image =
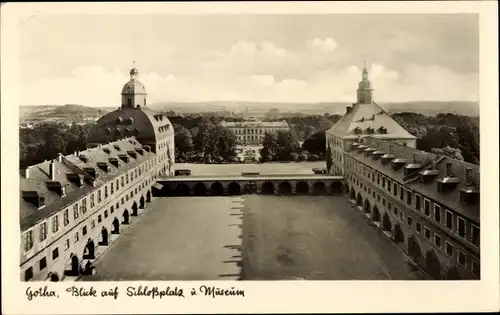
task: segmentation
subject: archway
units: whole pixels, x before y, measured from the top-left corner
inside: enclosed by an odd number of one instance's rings
[[[313,185],[313,194],[316,195],[326,195],[326,188],[324,182],[315,182]]]
[[[422,256],[421,250],[419,245],[417,241],[414,236],[411,236],[408,240],[408,254],[414,261],[418,263],[420,260]]]
[[[59,277],[57,273],[55,272],[51,272],[49,276],[50,277],[50,281],[53,282],[57,282],[59,281]]]
[[[300,195],[304,195],[309,193],[309,188],[307,182],[303,181],[299,181],[296,185],[296,194]]]
[[[107,246],[108,244],[108,232],[106,228],[104,227],[102,227],[101,234],[101,242],[100,240],[99,245],[103,246]]]
[[[79,274],[79,260],[77,255],[73,254],[72,253],[71,260],[71,275],[76,276],[80,275]]]
[[[434,279],[441,279],[441,267],[440,262],[437,256],[433,250],[429,250],[426,254],[426,261],[425,265],[426,269],[430,276]]]
[[[114,234],[119,234],[119,228],[120,224],[118,219],[119,218],[115,217],[112,223],[113,227],[113,229],[111,233]]]
[[[372,215],[372,219],[375,223],[376,222],[380,221],[380,213],[377,206],[374,206]]]
[[[332,182],[330,186],[331,188],[331,193],[334,194],[341,194],[343,191],[343,184],[341,182],[335,181],[336,182]],[[353,198],[351,199],[354,199],[354,195]]]
[[[383,229],[388,231],[392,231],[392,224],[389,217],[387,213],[384,213],[383,218],[382,227]]]
[[[196,196],[205,196],[207,192],[207,189],[204,183],[200,182],[199,182],[195,184],[193,188],[193,194]]]
[[[145,201],[144,196],[141,196],[139,204],[139,208],[142,209],[144,209],[145,205]]]
[[[92,239],[88,239],[87,243],[84,248],[83,257],[83,259],[94,259],[95,257],[95,245],[93,240]]]
[[[224,190],[223,185],[219,182],[214,182],[211,186],[211,195],[216,196],[220,196],[224,195]]]
[[[279,193],[282,194],[287,195],[292,193],[292,188],[290,183],[288,182],[281,182],[279,185]]]
[[[146,202],[149,203],[151,202],[151,194],[149,190],[148,190],[146,194]]]
[[[350,192],[350,196],[352,200],[355,200],[356,198],[355,192],[353,188],[351,188]]]
[[[362,197],[360,193],[358,193],[356,201],[356,205],[361,206],[363,201]]]
[[[261,189],[262,193],[268,195],[274,194],[274,185],[270,182],[264,182]]]
[[[456,266],[453,266],[447,270],[447,272],[446,276],[447,280],[461,280],[463,279],[458,270]]]
[[[244,185],[244,192],[247,194],[252,194],[257,193],[257,185],[255,181],[246,181]]]
[[[364,204],[363,211],[367,213],[369,213],[371,209],[371,206],[368,200],[368,198],[366,198],[364,202]]]
[[[138,206],[136,202],[134,202],[132,206],[132,216],[138,216]]]
[[[395,225],[394,234],[394,241],[397,243],[404,243],[404,234],[399,223]]]
[[[184,183],[180,183],[176,185],[175,191],[177,196],[189,196],[190,194],[190,190],[188,186]]]
[[[239,195],[241,192],[241,188],[239,184],[235,182],[231,182],[228,186],[228,194],[231,195]]]
[[[123,216],[123,222],[121,223],[125,224],[129,224],[130,222],[130,217],[129,213],[127,209],[125,209],[122,216]]]

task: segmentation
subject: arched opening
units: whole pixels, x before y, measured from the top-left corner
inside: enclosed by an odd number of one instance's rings
[[[145,205],[145,201],[144,196],[141,196],[139,204],[139,208],[142,209],[144,209]]]
[[[71,262],[71,275],[76,276],[80,275],[79,274],[79,260],[77,255],[73,254],[72,253]]]
[[[101,242],[100,240],[99,245],[103,246],[107,246],[108,244],[108,230],[104,227],[102,227],[101,234]]]
[[[313,194],[316,195],[326,195],[326,188],[324,182],[315,182],[313,185]]]
[[[341,194],[343,191],[343,186],[341,182],[337,181],[333,182],[332,182],[330,186],[331,186],[331,194]],[[353,198],[354,200],[354,195]]]
[[[114,234],[119,234],[119,228],[120,224],[118,218],[115,217],[112,223],[113,227],[113,229],[111,233]]]
[[[59,277],[57,273],[55,272],[51,272],[49,276],[51,282],[57,282],[59,281]]]
[[[398,224],[395,225],[394,234],[394,241],[397,243],[404,243],[404,234],[402,230],[400,225]]]
[[[264,182],[261,190],[263,194],[269,195],[274,194],[274,185],[270,182]]]
[[[447,280],[461,280],[463,279],[455,265],[447,270],[446,276]]]
[[[94,243],[92,239],[89,239],[84,249],[83,258],[84,259],[94,259],[95,257],[95,247]]]
[[[299,181],[296,185],[296,194],[300,195],[304,195],[309,193],[309,187],[307,183],[308,182],[303,181]]]
[[[244,185],[244,192],[247,194],[252,194],[257,193],[257,186],[256,182],[252,181],[247,181]]]
[[[417,241],[414,236],[411,236],[408,240],[408,254],[414,261],[418,263],[420,260],[422,256],[421,250],[419,245]]]
[[[284,195],[288,195],[292,193],[292,188],[290,183],[288,182],[281,182],[279,185],[279,193]]]
[[[132,107],[132,99],[128,98],[127,101],[127,107]]]
[[[352,200],[355,200],[356,198],[355,192],[353,188],[351,188],[350,192],[350,196]]]
[[[372,215],[372,219],[375,223],[376,222],[380,221],[380,213],[377,207],[378,206],[374,206]]]
[[[389,217],[387,213],[384,213],[383,218],[382,227],[383,229],[388,231],[392,231],[392,224]]]
[[[220,196],[224,195],[224,190],[223,185],[219,182],[214,182],[211,186],[211,195],[216,196]]]
[[[362,197],[360,193],[358,193],[356,201],[356,205],[361,206],[363,201]]]
[[[130,224],[130,217],[129,213],[127,209],[125,209],[122,216],[123,216],[123,222],[121,223],[126,224]]]
[[[136,202],[134,202],[132,206],[132,216],[137,216],[138,214],[138,206]]]
[[[193,192],[195,196],[205,196],[207,192],[207,190],[206,185],[201,182],[199,182],[195,184],[193,188]]]
[[[364,202],[364,204],[363,211],[367,213],[369,213],[371,209],[371,206],[368,200],[368,198],[366,198]]]
[[[239,184],[235,182],[231,182],[228,186],[228,194],[231,195],[239,195],[241,192],[241,188]]]
[[[426,265],[426,269],[430,276],[434,279],[441,279],[441,269],[440,262],[437,256],[433,250],[429,250],[426,254],[426,262],[425,267]]]
[[[151,202],[151,192],[148,190],[146,194],[146,202],[149,203]]]
[[[180,183],[176,185],[175,191],[177,196],[189,196],[190,194],[190,190],[188,186],[184,183]]]

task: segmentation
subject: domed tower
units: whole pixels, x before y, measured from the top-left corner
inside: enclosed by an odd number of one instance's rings
[[[371,104],[373,100],[373,91],[371,83],[368,78],[368,71],[366,67],[366,61],[365,63],[362,74],[362,80],[359,82],[357,92],[357,103],[360,104]]]
[[[139,72],[134,66],[130,71],[130,79],[123,87],[121,95],[122,95],[122,107],[127,108],[136,108],[145,107],[147,103],[146,104],[147,93],[145,88],[143,84],[138,80]]]

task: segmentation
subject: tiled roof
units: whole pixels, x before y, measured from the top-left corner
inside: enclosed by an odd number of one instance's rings
[[[400,125],[386,112],[374,102],[370,104],[354,104],[348,113],[345,114],[336,124],[326,131],[328,133],[344,139],[349,138],[355,139],[359,136],[354,132],[357,127],[363,132],[360,136],[364,136],[368,135],[375,138],[384,139],[416,139],[416,137],[412,135]],[[387,133],[379,133],[378,129],[382,127],[386,128]],[[373,134],[367,134],[367,128],[371,128],[374,132]]]
[[[419,165],[432,160],[437,161],[436,170],[440,172],[433,180],[424,183],[404,176],[404,166],[397,170],[393,169],[390,162],[383,166],[381,159],[373,160],[371,156],[365,156],[364,152],[359,154],[357,150],[345,151],[348,155],[400,183],[405,183],[406,188],[414,191],[419,194],[434,200],[446,207],[478,223],[480,213],[479,203],[473,205],[462,203],[460,194],[461,188],[479,190],[480,176],[479,166],[462,161],[455,160],[450,158],[414,149],[406,146],[402,146],[390,141],[386,141],[373,138],[364,138],[366,143],[380,151],[390,153],[391,147],[395,158],[406,159],[406,165],[410,164],[414,164],[414,154],[416,154],[416,161]],[[447,163],[451,163],[451,173],[460,180],[458,184],[452,191],[445,192],[438,192],[438,180],[442,180],[446,178],[447,170]],[[465,173],[467,168],[471,169],[471,183],[467,184]]]
[[[245,176],[241,175],[209,175],[187,176],[180,176],[160,178],[159,180],[165,182],[172,182],[207,181],[252,181],[281,180],[285,181],[294,180],[340,180],[344,178],[342,176],[325,174],[324,175],[294,174],[260,174],[258,175]]]
[[[87,162],[83,162],[77,155],[73,155],[63,156],[60,163],[57,159],[54,160],[55,170],[55,181],[59,181],[62,185],[66,187],[66,194],[63,198],[56,192],[48,189],[47,182],[51,180],[49,173],[50,160],[30,167],[29,172],[29,177],[27,180],[24,174],[20,174],[20,189],[21,193],[20,202],[20,212],[21,230],[24,230],[34,225],[41,220],[51,216],[56,212],[76,202],[83,197],[98,189],[108,181],[123,174],[127,171],[146,161],[151,159],[157,155],[142,149],[142,155],[137,153],[135,158],[129,157],[128,163],[124,163],[119,157],[120,154],[127,154],[127,151],[136,151],[143,146],[132,137],[124,139],[80,152],[79,153],[87,158]],[[77,169],[82,169],[86,167],[93,167],[99,175],[95,181],[95,186],[85,181],[83,187],[81,188],[67,178],[67,174],[74,173],[83,173]],[[41,196],[45,197],[45,206],[39,210],[31,203],[26,201],[22,196],[22,191],[35,191]],[[110,163],[108,158],[117,158],[121,163],[119,169]],[[109,167],[109,171],[107,172],[97,166],[97,162],[106,162]],[[120,147],[119,151],[115,148],[115,144]],[[104,150],[109,149],[109,154]]]

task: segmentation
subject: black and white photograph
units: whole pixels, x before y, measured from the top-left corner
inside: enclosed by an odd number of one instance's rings
[[[219,286],[236,281],[291,281],[382,280],[381,285],[397,280],[465,283],[484,279],[481,210],[498,212],[498,205],[485,205],[481,184],[490,171],[479,168],[486,153],[480,150],[490,139],[480,133],[480,106],[480,15],[469,13],[301,13],[177,14],[161,13],[95,14],[34,14],[18,20],[19,103],[16,107],[18,136],[18,218],[19,248],[18,279],[23,283],[87,283],[171,281],[221,281]],[[148,295],[146,286],[134,288],[133,295]],[[245,295],[234,284],[230,295]],[[165,295],[177,295],[172,284]]]

